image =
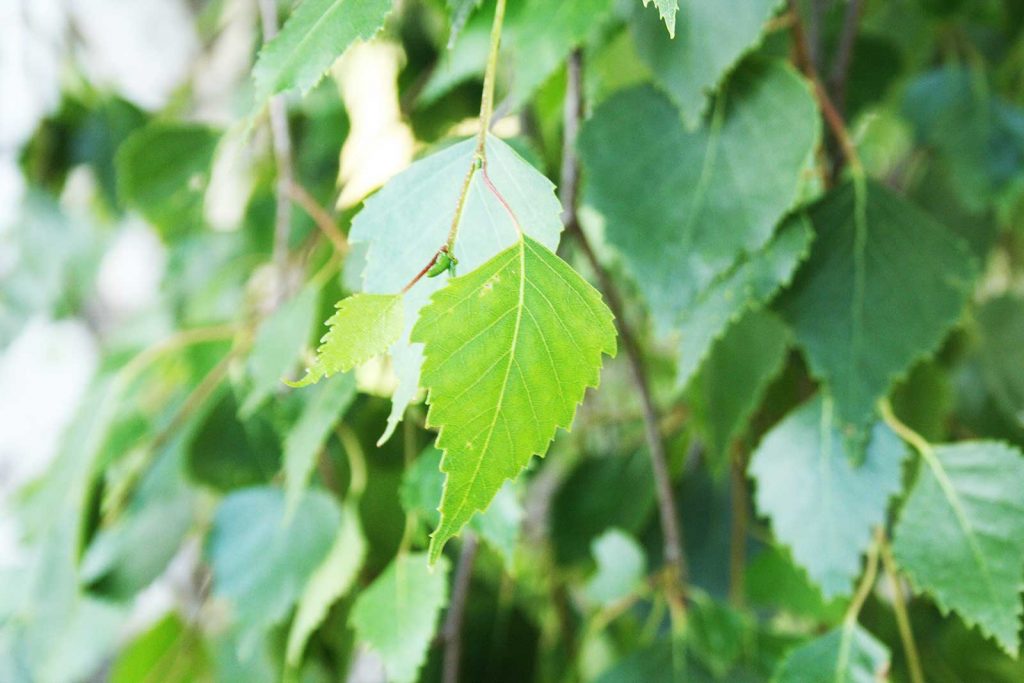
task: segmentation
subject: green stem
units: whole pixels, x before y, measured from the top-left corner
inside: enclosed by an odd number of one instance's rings
[[[883,536],[881,547],[881,556],[884,568],[889,580],[893,594],[893,606],[899,632],[907,662],[910,675],[911,683],[924,683],[924,678],[907,608],[902,587],[888,541]]]
[[[866,568],[860,583],[850,604],[844,616],[844,624],[851,625],[857,621],[858,616],[874,585],[877,577],[881,528],[876,531],[876,538],[869,548]]]

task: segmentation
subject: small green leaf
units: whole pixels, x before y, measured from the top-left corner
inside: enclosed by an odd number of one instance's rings
[[[315,383],[338,372],[346,372],[375,356],[384,353],[401,335],[403,327],[403,295],[357,294],[337,302],[337,312],[326,322],[330,329],[321,340],[315,364],[300,381],[288,384],[294,387],[304,387]]]
[[[318,83],[324,74],[355,40],[372,38],[381,27],[393,4],[393,0],[302,0],[290,16],[279,34],[262,49],[253,70],[255,86],[255,103],[258,108],[275,93],[298,88],[304,96]]]
[[[654,0],[669,29],[671,38],[667,37],[652,12],[638,10],[634,30],[638,51],[651,68],[657,83],[665,90],[680,109],[688,128],[698,126],[710,95],[716,90],[723,79],[747,52],[755,48],[767,23],[779,4],[779,0],[682,0],[679,22],[670,23],[670,16],[674,18],[677,0]]]
[[[426,659],[427,651],[436,631],[439,614],[448,601],[447,576],[450,568],[445,557],[431,567],[425,554],[400,554],[387,568],[356,600],[350,619],[359,639],[366,642],[383,660],[390,681],[397,683],[412,683]]]
[[[934,352],[957,320],[971,291],[977,269],[965,246],[943,226],[878,183],[868,182],[860,198],[852,182],[833,190],[809,211],[817,234],[811,254],[780,301],[780,311],[795,330],[798,343],[804,348],[812,372],[826,382],[835,401],[836,417],[845,428],[860,430],[873,421],[876,401],[887,393],[894,381],[909,370],[916,361]]]
[[[597,565],[597,570],[587,583],[585,590],[588,598],[601,605],[609,605],[628,597],[642,583],[646,570],[646,559],[642,549],[632,537],[617,529],[611,529],[592,541],[591,550]]]
[[[210,175],[213,157],[221,135],[211,128],[192,124],[155,123],[133,133],[118,150],[115,161],[117,170],[119,196],[126,205],[138,211],[167,238],[193,230],[203,224],[203,204]]]
[[[251,384],[239,410],[239,417],[246,420],[257,411],[276,388],[280,387],[281,378],[293,370],[308,340],[317,312],[319,293],[317,287],[307,286],[294,297],[277,308],[259,327],[246,365]]]
[[[885,425],[877,424],[862,462],[856,465],[845,450],[842,435],[836,430],[828,400],[819,395],[794,411],[766,435],[753,454],[749,469],[757,484],[755,499],[759,512],[771,519],[775,536],[792,550],[794,559],[821,588],[825,598],[848,594],[861,569],[861,556],[870,543],[873,528],[884,522],[888,501],[900,488],[901,463],[907,452],[902,443]]]
[[[772,683],[867,683],[886,680],[890,665],[890,654],[888,648],[855,622],[821,636],[791,651],[780,664],[771,679]]]
[[[454,279],[425,306],[412,333],[413,341],[425,343],[423,383],[428,390],[428,426],[439,428],[437,445],[445,452],[441,468],[448,476],[441,505],[441,520],[431,539],[430,557],[437,559],[444,544],[478,511],[486,508],[505,480],[517,476],[533,455],[543,455],[559,426],[568,429],[586,388],[598,385],[602,354],[615,355],[616,335],[612,317],[599,293],[545,246],[525,235],[522,240],[468,275]]]
[[[336,423],[347,409],[356,395],[355,376],[350,373],[317,387],[313,390],[298,420],[288,433],[284,441],[283,464],[284,471],[287,515],[293,514],[304,493],[316,460]]]
[[[286,522],[284,495],[278,488],[254,488],[235,492],[224,498],[217,510],[206,545],[206,553],[212,570],[214,595],[228,600],[233,608],[233,621],[240,634],[240,654],[245,659],[269,628],[281,622],[302,594],[304,586],[326,557],[338,532],[340,518],[338,508],[325,493],[307,492],[290,521]]]
[[[1024,298],[1006,295],[985,302],[976,312],[979,343],[979,358],[982,373],[992,395],[1002,411],[1019,425],[1024,427],[1024,341]]]
[[[977,625],[986,636],[994,638],[1004,650],[1014,656],[1018,654],[1022,607],[1020,594],[1024,584],[1024,457],[1019,450],[1001,443],[978,441],[936,446],[933,453],[923,459],[917,478],[895,528],[893,546],[895,559],[910,579],[916,590],[930,594],[944,612],[955,611],[970,625]]]
[[[366,543],[359,521],[357,507],[348,504],[343,510],[340,529],[328,555],[311,576],[299,600],[298,607],[289,632],[285,657],[290,667],[295,667],[300,664],[304,648],[310,636],[323,621],[331,605],[350,590],[357,577],[366,553]]]
[[[214,680],[210,659],[203,642],[202,635],[195,627],[184,624],[178,615],[172,612],[159,621],[151,628],[121,650],[111,670],[109,680],[113,683],[210,683]]]
[[[670,38],[675,38],[676,18],[676,14],[679,8],[679,0],[642,0],[645,7],[652,3],[655,5],[661,18],[664,22],[668,31]]]
[[[450,50],[454,46],[459,35],[472,13],[482,2],[482,0],[447,0],[447,5],[451,13],[449,37],[446,47]]]

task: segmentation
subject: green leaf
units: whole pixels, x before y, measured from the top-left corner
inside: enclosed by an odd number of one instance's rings
[[[344,508],[339,531],[329,554],[310,577],[299,601],[297,610],[289,631],[286,650],[286,659],[289,666],[295,667],[300,664],[304,648],[310,636],[323,621],[331,605],[350,590],[356,579],[366,554],[366,543],[359,520],[357,507],[349,505]]]
[[[783,369],[791,339],[791,333],[778,317],[766,311],[756,311],[744,316],[716,345],[695,383],[693,407],[697,424],[708,452],[711,465],[721,472],[730,459],[730,448],[734,439],[739,436],[762,399],[764,391]]]
[[[208,683],[213,681],[210,661],[199,632],[187,625],[175,614],[171,612],[149,630],[136,639],[121,651],[110,673],[110,683]]]
[[[759,309],[771,299],[779,289],[790,282],[800,263],[808,256],[813,235],[809,222],[802,215],[786,221],[775,236],[764,248],[741,261],[734,268],[707,287],[683,313],[678,323],[680,332],[679,359],[676,380],[677,387],[686,387],[706,359],[713,346],[746,311]]]
[[[288,384],[294,387],[304,387],[339,372],[346,372],[375,356],[384,353],[401,335],[403,327],[403,296],[399,294],[357,294],[341,300],[336,305],[337,312],[325,323],[330,328],[321,340],[315,363],[300,381]]]
[[[888,648],[860,626],[855,623],[831,631],[791,651],[778,667],[772,678],[772,683],[870,683],[887,679],[890,665],[890,656]]]
[[[642,549],[632,537],[617,529],[610,529],[592,542],[591,549],[597,565],[597,570],[587,583],[585,589],[588,598],[601,605],[611,605],[631,595],[637,587],[641,585],[646,571],[646,559]]]
[[[422,384],[428,389],[428,426],[439,428],[437,446],[443,450],[442,470],[448,475],[441,505],[441,520],[431,539],[430,557],[437,559],[444,544],[478,511],[486,508],[505,480],[517,476],[534,454],[543,455],[559,426],[568,429],[586,388],[598,385],[602,354],[616,354],[616,334],[612,318],[599,293],[545,246],[525,235],[521,241],[469,274],[452,280],[422,311],[411,338],[426,345]]]
[[[976,312],[979,342],[978,354],[983,375],[990,392],[1003,412],[1024,427],[1024,374],[1021,370],[1024,366],[1024,298],[1006,295],[987,301]]]
[[[476,139],[468,139],[420,160],[395,178],[368,200],[353,221],[350,237],[353,242],[368,242],[366,266],[363,272],[365,291],[373,293],[393,293],[401,290],[446,241],[464,179],[474,159]],[[489,177],[520,221],[527,234],[552,250],[556,249],[562,228],[560,205],[554,193],[554,185],[500,139],[489,135],[486,144]],[[516,228],[494,194],[485,187],[478,172],[473,177],[460,222],[462,229],[454,250],[462,273],[471,271],[517,241]],[[418,390],[423,345],[410,343],[408,335],[431,294],[446,285],[446,276],[421,281],[403,297],[405,327],[401,338],[392,346],[391,354],[399,380],[387,429],[380,442],[389,438]]]
[[[425,554],[400,554],[376,580],[359,597],[353,607],[350,620],[359,639],[366,642],[382,659],[388,674],[388,679],[397,683],[410,683],[416,679],[436,630],[439,614],[448,601],[447,577],[449,566],[445,557],[431,567]]]
[[[288,19],[280,33],[262,49],[253,70],[256,106],[260,107],[275,93],[298,88],[304,96],[317,84],[325,73],[355,40],[372,38],[381,27],[393,4],[392,0],[302,0]]]
[[[784,550],[775,546],[767,546],[748,564],[744,577],[747,598],[751,605],[760,608],[775,608],[798,617],[805,617],[817,623],[834,624],[841,620],[849,602],[837,597],[826,602],[817,586],[808,580],[806,573],[796,566]]]
[[[451,13],[449,38],[447,44],[448,50],[452,49],[455,44],[458,37],[473,11],[482,4],[482,0],[447,0],[447,5]]]
[[[115,160],[117,171],[119,196],[126,205],[138,211],[168,239],[195,229],[203,224],[203,204],[206,188],[209,182],[213,156],[220,139],[219,132],[204,126],[180,123],[154,123],[132,134],[119,149]]]
[[[1018,654],[1021,607],[1021,591],[1024,587],[1024,458],[1019,450],[998,442],[977,441],[938,446],[924,457],[917,478],[894,530],[893,554],[917,591],[930,594],[944,612],[955,611],[970,625],[977,625],[986,636],[994,638],[1005,651],[1014,656]]]
[[[284,441],[283,463],[285,479],[286,507],[288,516],[294,513],[305,491],[317,458],[336,423],[348,408],[356,394],[356,383],[354,375],[346,374],[313,390],[298,420],[288,433]]]
[[[901,464],[906,452],[902,442],[882,423],[875,427],[862,462],[855,464],[845,451],[843,438],[834,425],[830,402],[819,395],[794,411],[766,435],[753,454],[749,469],[757,484],[755,499],[759,512],[770,518],[776,538],[791,549],[795,561],[806,569],[811,579],[819,585],[825,598],[848,594],[861,569],[861,556],[870,543],[874,526],[884,523],[889,498],[900,490]]]
[[[658,10],[660,16],[667,28],[670,38],[675,38],[676,14],[679,8],[679,0],[642,0],[645,7],[649,4],[653,3]]]
[[[798,343],[803,347],[813,374],[824,381],[835,401],[836,417],[846,430],[860,430],[872,422],[876,401],[919,360],[935,351],[957,320],[971,291],[976,269],[966,247],[945,228],[879,184],[868,182],[860,200],[852,182],[833,190],[809,211],[817,233],[810,258],[797,273],[793,286],[780,300],[780,310],[795,330]]]
[[[604,215],[606,237],[621,253],[646,299],[660,333],[671,329],[700,293],[724,273],[744,254],[753,254],[769,243],[780,219],[799,198],[807,181],[803,171],[810,163],[820,135],[819,117],[808,87],[794,71],[780,62],[754,60],[743,65],[730,81],[709,124],[689,133],[679,120],[679,112],[666,97],[650,87],[629,90],[609,98],[583,128],[578,145],[588,174],[587,202]]]
[[[658,19],[650,12],[639,10],[634,22],[635,37],[639,53],[648,62],[659,86],[665,90],[680,109],[688,127],[693,128],[698,125],[709,95],[717,89],[722,80],[747,52],[755,48],[759,42],[765,25],[780,4],[780,0],[717,0],[713,3],[702,0],[682,0],[681,19],[674,24],[678,32],[673,32],[668,14],[674,15],[676,0],[655,0],[661,15],[669,27],[671,37],[666,37]]]
[[[293,298],[283,304],[260,324],[246,365],[250,382],[247,394],[239,410],[239,417],[245,420],[257,411],[276,388],[280,387],[281,379],[291,372],[306,345],[316,316],[319,291],[315,286],[307,286]]]
[[[498,492],[487,509],[475,514],[469,523],[470,527],[501,556],[506,568],[512,572],[515,549],[519,540],[521,522],[524,514],[512,482],[506,482]],[[429,446],[424,451],[404,473],[400,489],[400,496],[403,508],[410,513],[415,513],[431,527],[436,527],[440,519],[439,509],[444,485],[444,475],[440,468],[442,452],[433,446]]]
[[[338,509],[330,497],[320,492],[307,492],[294,515],[287,522],[284,495],[278,488],[254,488],[235,492],[224,498],[216,512],[206,546],[206,553],[213,575],[213,595],[228,600],[233,608],[233,621],[240,634],[240,654],[245,659],[251,654],[257,641],[271,627],[281,622],[302,594],[307,582],[326,557],[338,532],[340,519]]]

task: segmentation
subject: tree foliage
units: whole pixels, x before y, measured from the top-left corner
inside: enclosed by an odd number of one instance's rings
[[[1024,539],[1024,9],[1010,0],[876,2],[807,0],[290,0],[43,4],[14,0],[0,28],[0,681],[478,681],[1019,681]]]

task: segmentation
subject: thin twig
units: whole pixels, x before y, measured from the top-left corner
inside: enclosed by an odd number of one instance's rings
[[[795,17],[791,27],[796,64],[811,82],[814,94],[824,118],[840,147],[846,160],[855,176],[864,177],[863,166],[842,116],[822,84],[809,49],[796,6],[796,0],[789,0],[791,10]],[[841,167],[840,160],[835,160],[833,176],[837,175]]]
[[[829,77],[830,90],[837,109],[840,115],[845,114],[847,83],[853,50],[863,5],[862,0],[848,0],[847,8],[845,14],[839,41]]]
[[[443,629],[444,648],[442,682],[447,683],[458,683],[461,659],[461,650],[463,623],[468,599],[473,568],[478,548],[478,543],[475,533],[467,532],[463,534],[462,547],[457,565],[449,607]]]
[[[916,645],[906,605],[906,601],[903,589],[888,541],[883,536],[881,546],[881,556],[885,572],[889,580],[893,595],[892,603],[912,683],[924,683],[924,678]]]
[[[821,67],[821,58],[822,36],[821,28],[824,23],[828,0],[811,0],[811,6],[809,15],[808,30],[809,56],[816,70]],[[794,18],[799,21],[799,14]]]
[[[868,550],[868,556],[864,573],[844,617],[844,623],[848,625],[856,622],[865,602],[870,595],[875,583],[877,576],[881,530],[879,529]]]
[[[284,286],[288,257],[288,249],[291,227],[291,210],[290,191],[293,185],[292,146],[288,123],[286,103],[282,95],[274,95],[269,102],[269,114],[273,146],[277,171],[276,188],[276,206],[273,251],[273,260],[279,276],[278,301],[283,300],[286,294]],[[264,40],[264,44],[268,43],[277,35],[278,29],[277,0],[258,0]]]
[[[731,493],[731,511],[729,601],[734,607],[742,608],[745,601],[745,575],[748,521],[747,499],[748,495],[745,471],[746,460],[741,449],[737,446],[730,461]]]
[[[338,228],[330,212],[317,202],[315,198],[298,182],[293,179],[288,188],[289,198],[303,210],[314,222],[320,231],[332,244],[337,252],[344,256],[349,252],[349,244],[346,237]]]
[[[660,420],[646,376],[642,355],[625,316],[625,309],[610,275],[600,262],[580,226],[576,210],[578,189],[578,159],[575,152],[575,139],[570,137],[578,130],[582,104],[582,54],[577,50],[570,57],[565,112],[565,146],[563,153],[561,199],[564,209],[565,231],[574,237],[592,268],[609,307],[615,318],[622,347],[631,370],[632,379],[640,399],[643,417],[645,436],[654,474],[664,546],[664,559],[667,569],[669,604],[680,608],[684,598],[687,573],[682,537],[666,453],[659,426]]]

